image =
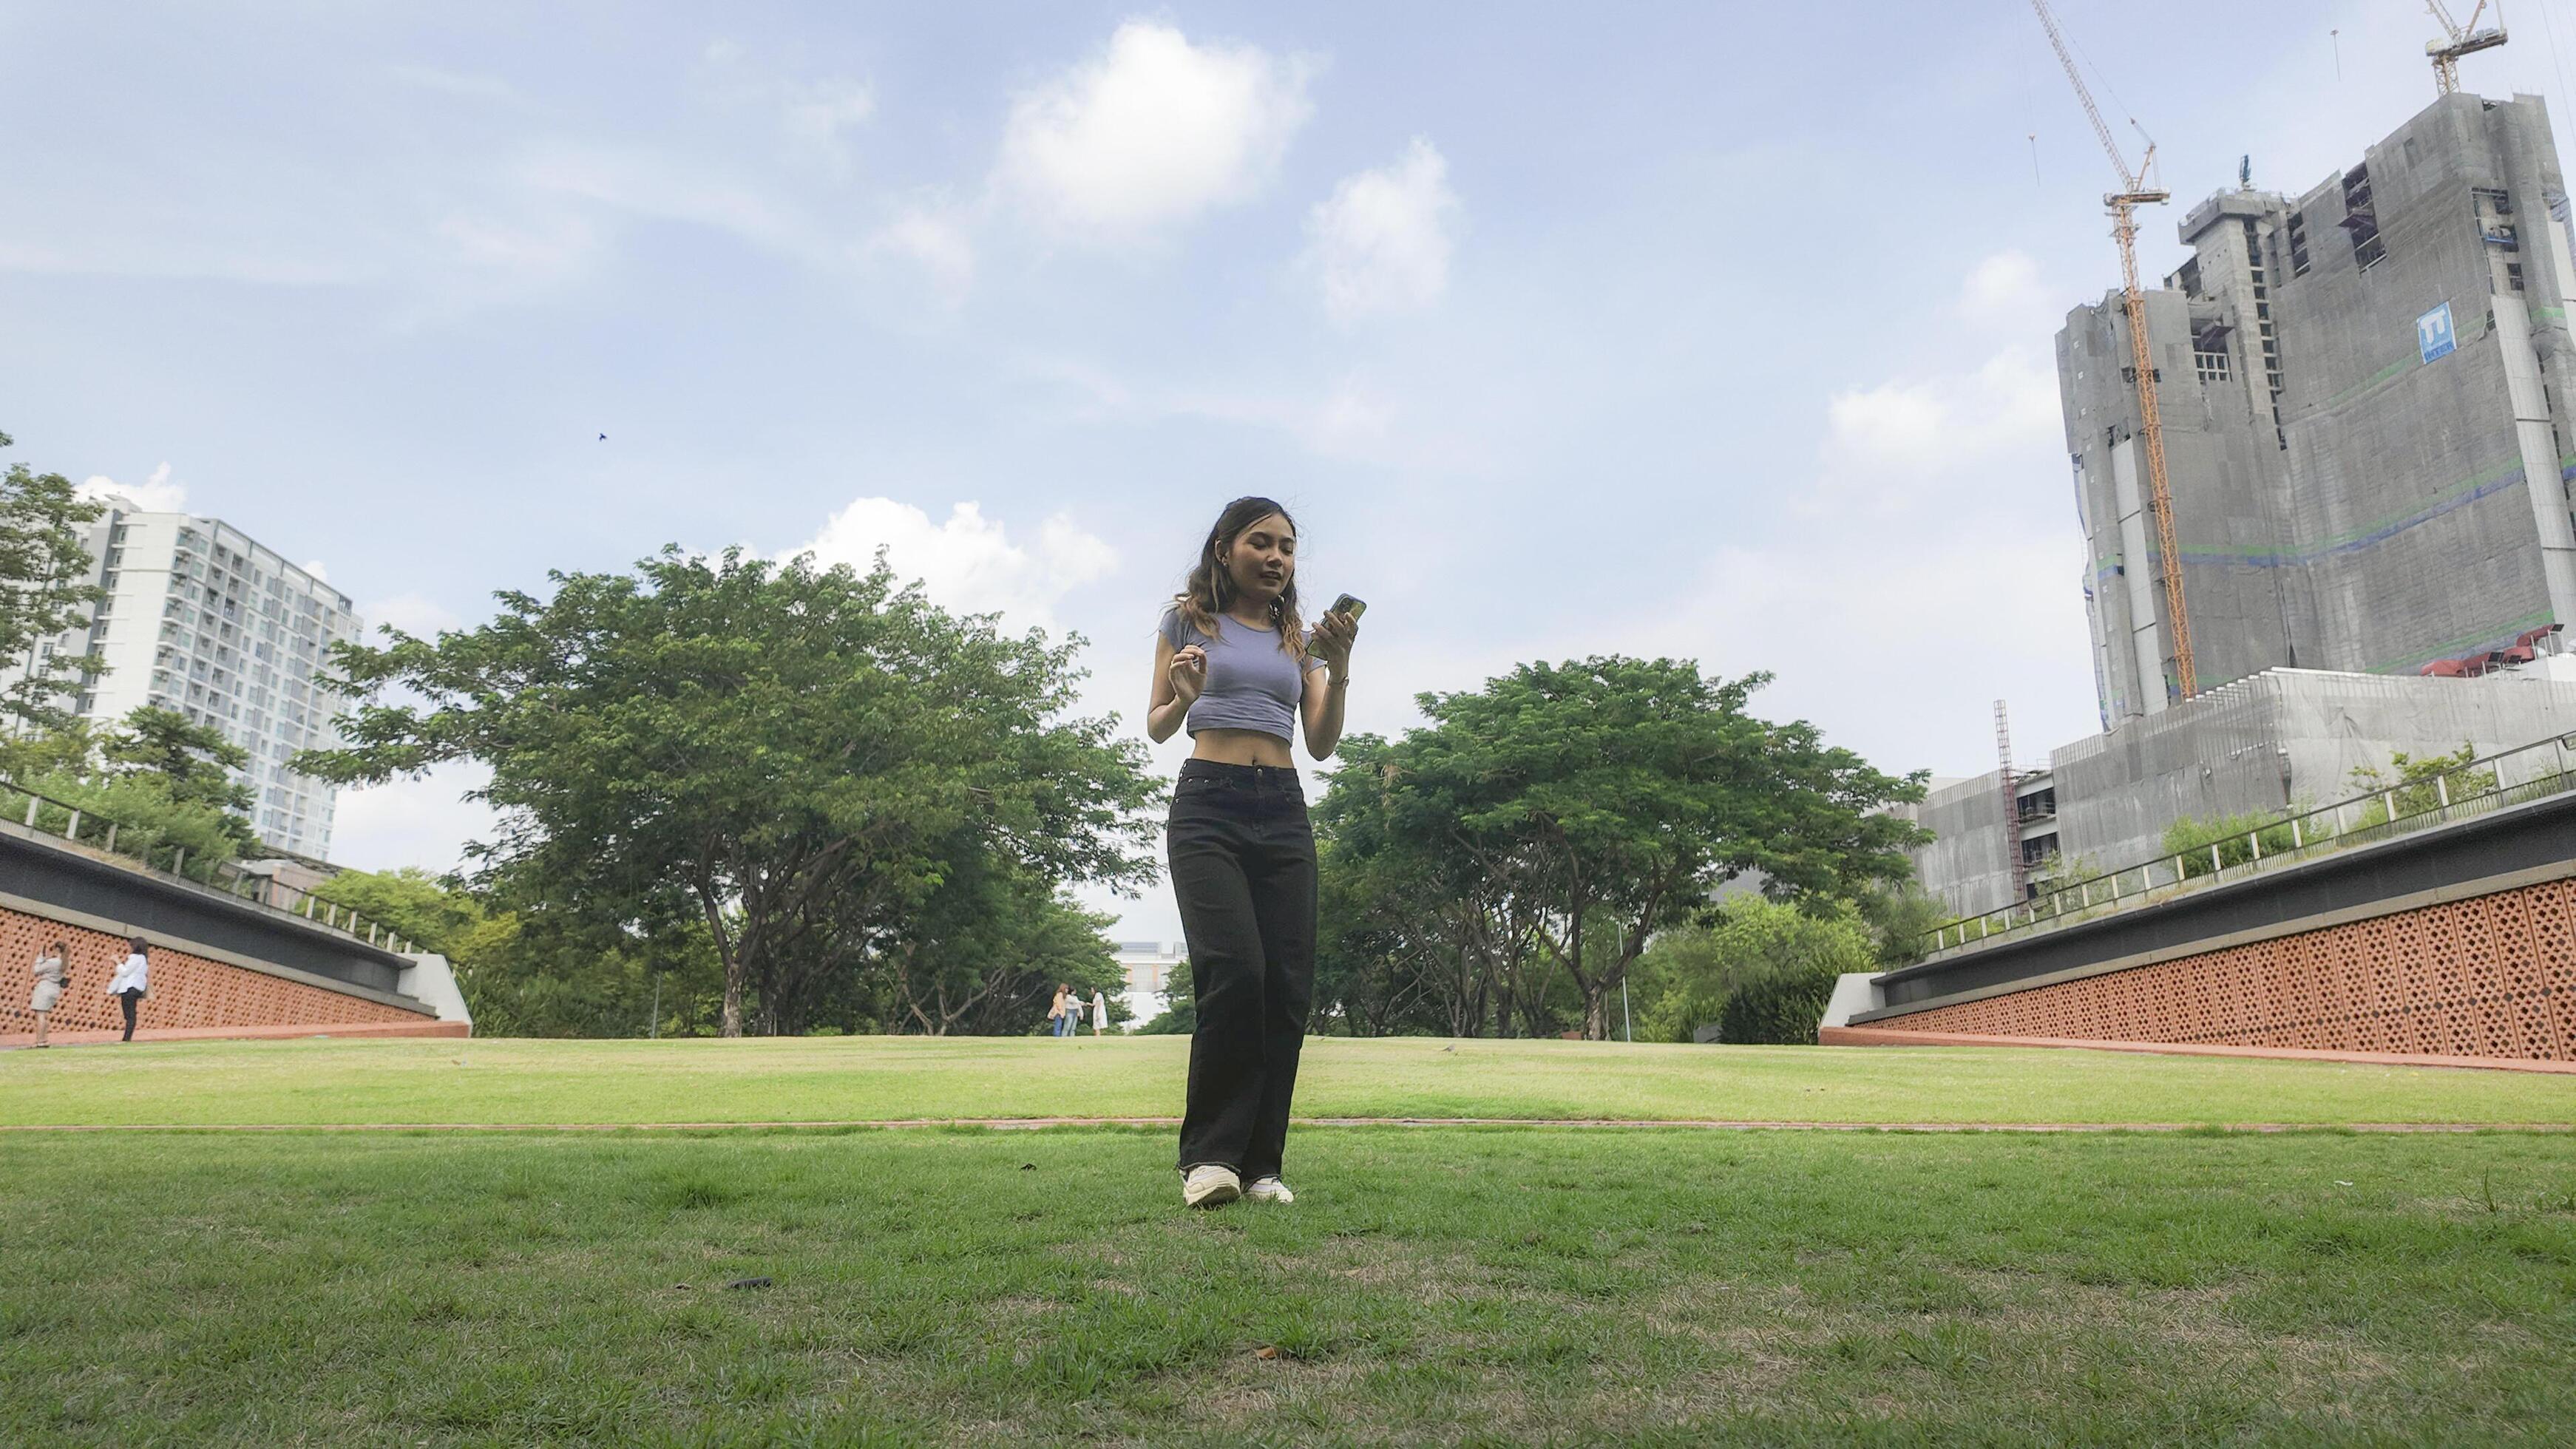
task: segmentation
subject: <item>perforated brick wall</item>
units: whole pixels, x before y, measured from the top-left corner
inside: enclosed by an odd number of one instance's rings
[[[1898,1029],[2033,1037],[2301,1048],[2544,1060],[2576,1060],[2576,881],[2557,881],[1876,1021],[1873,1025]]]
[[[203,958],[156,943],[150,945],[149,993],[138,1007],[138,1028],[184,1028],[420,1022],[435,1019],[420,1013]],[[15,910],[0,907],[0,1035],[32,1032],[36,1023],[29,1007],[34,983],[31,967],[37,955],[58,940],[68,943],[68,980],[48,1022],[50,1030],[123,1029],[120,1003],[105,994],[107,984],[128,952],[127,938],[71,926]]]

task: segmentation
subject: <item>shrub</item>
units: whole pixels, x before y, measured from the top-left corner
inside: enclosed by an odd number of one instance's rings
[[[1828,963],[1809,963],[1770,967],[1742,983],[1727,999],[1720,1020],[1720,1041],[1729,1044],[1768,1045],[1803,1045],[1815,1043],[1818,1028],[1840,972]]]
[[[1640,1038],[1687,1042],[1697,1026],[1716,1020],[1722,1041],[1775,1044],[1812,1043],[1825,1003],[1839,974],[1878,970],[1879,941],[1849,902],[1810,900],[1804,908],[1749,896],[1730,899],[1705,928],[1676,934],[1640,959],[1655,990],[1640,1017]]]
[[[2185,878],[2210,875],[2217,869],[2243,864],[2252,858],[2253,849],[2248,837],[2258,835],[2264,855],[2284,854],[2293,848],[2293,832],[2288,822],[2272,812],[2254,812],[2203,820],[2187,818],[2172,822],[2163,837],[2162,848],[2166,855],[2180,857]],[[2218,856],[2215,865],[2212,858],[2213,845]]]

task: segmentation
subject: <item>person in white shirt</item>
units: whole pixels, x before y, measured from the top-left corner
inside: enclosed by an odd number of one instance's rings
[[[1105,1033],[1108,1025],[1108,1014],[1105,994],[1096,986],[1090,1006],[1095,1037]]]
[[[147,945],[144,938],[137,936],[131,939],[130,952],[108,983],[107,993],[120,1001],[124,1026],[122,1041],[130,1043],[135,1029],[138,1002],[148,994],[148,968]]]
[[[48,1047],[47,1035],[49,1015],[66,985],[67,944],[59,940],[33,962],[34,987],[30,1007],[36,1023],[34,1047]]]

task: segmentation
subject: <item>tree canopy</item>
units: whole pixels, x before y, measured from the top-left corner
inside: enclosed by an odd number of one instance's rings
[[[0,666],[26,671],[0,690],[0,735],[31,729],[58,729],[70,723],[70,715],[57,701],[99,671],[102,663],[94,653],[45,655],[43,645],[88,621],[88,608],[105,594],[89,581],[92,564],[81,526],[100,518],[104,506],[79,499],[71,481],[59,473],[37,474],[24,464],[12,464],[0,478]],[[15,441],[0,432],[0,449]]]
[[[1151,876],[1146,809],[1157,798],[1138,743],[1114,737],[1109,719],[1072,718],[1078,642],[1002,634],[989,616],[952,617],[898,582],[881,558],[871,571],[668,549],[624,574],[553,574],[550,598],[506,592],[491,623],[424,639],[393,631],[384,647],[345,642],[334,656],[358,705],[342,724],[348,747],[300,755],[294,767],[342,783],[382,781],[456,759],[480,760],[493,772],[481,795],[501,811],[499,837],[475,848],[484,887],[542,901],[565,917],[647,937],[695,926],[710,940],[723,975],[722,1032],[738,1035],[754,1002],[766,1030],[792,1031],[859,966],[921,957],[925,922],[970,915],[959,899],[1053,902],[1057,885],[1091,880],[1129,891]]]
[[[1775,900],[1843,897],[1912,878],[1905,849],[1921,831],[1879,807],[1921,797],[1922,777],[1889,777],[1803,722],[1775,724],[1750,714],[1747,701],[1769,676],[1712,681],[1688,661],[1601,657],[1563,664],[1526,664],[1474,691],[1422,697],[1427,723],[1392,743],[1355,737],[1319,809],[1326,892],[1344,907],[1326,929],[1326,976],[1359,1017],[1409,995],[1459,1026],[1491,1019],[1499,1030],[1543,1030],[1559,991],[1571,991],[1585,1036],[1610,1036],[1617,987],[1656,933],[1691,919],[1726,882],[1746,878]]]

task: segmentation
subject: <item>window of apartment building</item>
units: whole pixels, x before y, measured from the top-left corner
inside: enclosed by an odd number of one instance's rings
[[[2229,354],[2223,350],[2203,350],[2195,348],[2193,355],[2196,375],[2203,382],[2230,380]]]
[[[2293,212],[2289,218],[2287,226],[2293,277],[2305,276],[2310,270],[2310,260],[2305,229],[2304,214]]]

